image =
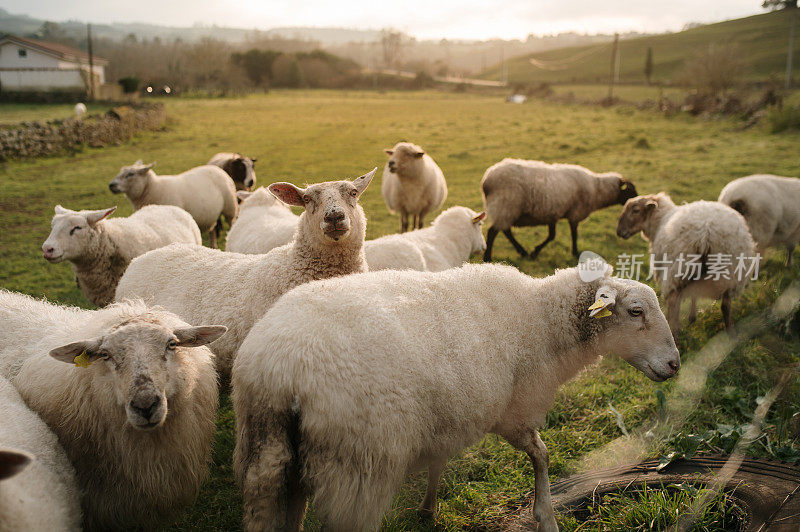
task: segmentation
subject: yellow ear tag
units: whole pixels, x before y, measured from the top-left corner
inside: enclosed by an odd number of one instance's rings
[[[89,359],[87,352],[84,350],[81,354],[75,357],[74,362],[76,367],[88,368],[92,362]]]
[[[596,311],[592,317],[597,318],[601,318],[611,316],[612,312],[607,308],[605,308],[608,304],[608,302],[601,298],[596,301],[587,309],[590,311]],[[601,308],[603,310],[597,310]]]
[[[605,307],[606,306],[606,302],[602,299],[598,299],[597,301],[593,303],[589,308],[588,306],[588,310],[593,310]]]
[[[612,315],[612,312],[608,309],[604,309],[598,313],[594,315],[594,318],[602,318],[607,317]]]

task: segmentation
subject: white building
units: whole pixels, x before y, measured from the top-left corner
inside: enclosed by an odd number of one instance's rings
[[[89,57],[87,53],[61,44],[48,42],[8,35],[0,36],[0,91],[12,91],[87,90],[89,79]],[[93,73],[92,80],[95,90],[105,83],[104,68],[109,60],[94,56],[93,61]]]

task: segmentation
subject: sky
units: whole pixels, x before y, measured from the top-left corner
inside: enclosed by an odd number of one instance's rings
[[[142,22],[172,26],[211,25],[264,29],[289,26],[307,26],[367,29],[395,28],[421,39],[451,39],[524,38],[529,34],[547,34],[571,31],[586,33],[605,33],[635,31],[651,33],[680,30],[687,22],[713,22],[761,13],[761,0],[467,0],[404,0],[391,2],[370,0],[149,0],[0,0],[0,7],[10,12],[56,21],[72,19],[96,23],[125,22]]]

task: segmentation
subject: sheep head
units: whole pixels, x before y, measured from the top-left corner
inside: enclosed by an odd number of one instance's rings
[[[183,361],[192,358],[191,348],[202,346],[214,341],[228,330],[223,326],[190,326],[169,324],[155,314],[140,314],[115,326],[102,336],[72,343],[53,349],[49,354],[55,359],[75,366],[67,371],[87,371],[103,390],[113,390],[114,398],[119,408],[124,412],[128,422],[133,428],[141,430],[152,430],[162,425],[167,417],[169,402],[173,397],[189,395],[185,388],[193,382],[193,376],[186,372],[190,366]]]
[[[363,242],[365,232],[366,220],[358,201],[376,173],[377,167],[370,172],[359,177],[352,181],[334,181],[315,184],[302,189],[290,183],[282,182],[273,184],[268,187],[270,192],[285,203],[305,208],[305,212],[301,215],[300,226],[310,234],[321,234],[323,243],[334,244],[349,241]]]
[[[55,205],[55,214],[51,222],[51,232],[42,246],[44,260],[53,263],[57,263],[63,260],[80,260],[92,246],[98,236],[97,224],[116,210],[116,206],[107,209],[95,210],[74,211],[64,208],[60,205]]]
[[[256,180],[254,165],[256,160],[245,156],[237,155],[226,162],[222,168],[230,175],[234,182],[236,189],[250,191],[255,184]]]
[[[387,167],[390,173],[404,174],[408,173],[420,164],[425,153],[422,148],[414,144],[407,142],[399,142],[393,148],[384,150],[389,157],[387,163]]]
[[[635,187],[633,183],[619,176],[619,193],[617,201],[620,205],[624,205],[629,199],[635,198],[638,194]]]
[[[602,324],[600,337],[603,347],[603,351],[615,353],[652,380],[660,382],[674,376],[680,367],[680,356],[666,318],[660,308],[656,293],[647,285],[634,281],[607,276],[599,281],[599,288],[595,291],[593,303],[584,310],[588,315],[583,319],[596,320]]]
[[[658,206],[658,201],[656,195],[643,195],[627,200],[618,221],[617,230],[617,235],[622,238],[627,239],[639,232],[644,230],[647,223]]]
[[[145,189],[147,184],[147,180],[151,170],[155,166],[155,162],[145,165],[142,160],[138,160],[132,165],[122,167],[117,175],[109,184],[110,191],[115,194],[122,193],[135,198],[141,196]]]

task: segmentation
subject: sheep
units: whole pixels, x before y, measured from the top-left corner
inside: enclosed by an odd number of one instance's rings
[[[254,168],[254,164],[257,159],[244,156],[237,153],[222,152],[215,154],[206,164],[216,166],[222,169],[230,176],[234,183],[237,191],[243,190],[248,191],[252,189],[256,181],[256,176]]]
[[[147,205],[126,218],[106,218],[118,208],[114,207],[92,211],[75,211],[56,205],[49,235],[42,245],[42,255],[47,262],[55,264],[65,260],[70,262],[75,273],[75,279],[84,296],[95,305],[102,307],[113,301],[117,284],[133,258],[154,249],[176,242],[191,244],[201,244],[200,230],[192,217],[183,209],[169,205]]]
[[[253,192],[239,191],[237,195],[242,201],[237,219],[227,234],[226,250],[231,252],[253,254],[264,254],[275,248],[292,242],[300,217],[294,214],[289,207],[267,191],[263,186]]]
[[[439,271],[458,266],[468,261],[471,254],[485,251],[485,243],[481,229],[482,223],[485,213],[477,213],[465,207],[457,206],[446,210],[435,219],[430,227],[402,234],[388,235],[365,243],[365,254],[370,271],[386,269],[411,269],[425,271]]]
[[[55,435],[40,418],[25,405],[19,394],[9,381],[0,376],[0,480],[0,531],[80,531],[80,493],[75,476],[75,472]]]
[[[448,458],[492,432],[500,435],[532,458],[535,474],[535,514],[543,530],[557,530],[549,495],[547,449],[537,434],[559,387],[605,353],[614,352],[654,381],[662,381],[676,374],[681,360],[654,291],[643,283],[610,277],[610,268],[590,283],[582,281],[576,268],[558,271],[550,277],[536,280],[507,265],[471,264],[441,272],[381,271],[310,283],[286,293],[254,327],[240,348],[231,374],[237,430],[234,471],[244,496],[245,530],[297,530],[302,522],[306,495],[312,495],[314,512],[330,530],[375,530],[407,472],[428,468],[429,485],[421,510],[432,516],[436,510],[436,487]]]
[[[42,246],[43,258],[50,263],[58,263],[66,260],[71,263],[78,287],[89,301],[98,306],[104,306],[113,301],[117,283],[132,259],[150,250],[176,242],[200,244],[201,238],[199,228],[191,216],[183,209],[173,206],[150,205],[143,208],[126,218],[106,218],[116,210],[116,206],[107,209],[74,211],[56,204],[49,235]]]
[[[38,414],[57,435],[77,473],[85,527],[90,529],[149,528],[162,524],[195,499],[200,485],[207,475],[215,427],[218,396],[217,378],[208,344],[225,332],[225,326],[190,326],[170,312],[148,308],[140,301],[129,301],[93,311],[55,305],[13,292],[0,291],[0,318],[5,328],[0,334],[0,372],[13,383],[29,407]]]
[[[726,330],[733,334],[733,326],[730,315],[731,300],[747,285],[749,270],[743,273],[739,268],[755,258],[754,244],[745,220],[737,211],[719,202],[697,201],[677,207],[667,194],[663,193],[644,195],[627,201],[618,221],[617,236],[626,239],[638,232],[650,243],[651,271],[658,282],[667,307],[667,318],[673,333],[677,335],[680,329],[679,317],[681,300],[686,295],[692,297],[691,322],[696,316],[696,297],[722,298],[721,309]]]
[[[622,205],[637,194],[634,184],[615,173],[597,174],[581,166],[565,164],[550,164],[540,161],[507,158],[487,169],[481,181],[481,188],[486,212],[492,223],[487,234],[487,246],[483,261],[490,262],[494,239],[501,230],[521,256],[528,256],[527,251],[515,238],[511,231],[511,227],[548,225],[548,237],[531,251],[530,257],[535,260],[543,248],[555,238],[556,222],[565,217],[569,222],[572,240],[572,254],[577,258],[579,254],[577,246],[578,224],[596,210],[616,204]]]
[[[183,208],[193,217],[202,233],[209,233],[210,247],[217,248],[217,233],[219,216],[224,216],[230,226],[238,214],[238,205],[233,182],[229,175],[217,166],[207,165],[196,167],[177,175],[156,175],[152,169],[156,162],[145,165],[139,159],[134,165],[122,167],[117,176],[108,184],[112,194],[124,193],[128,198],[136,210],[150,204],[173,205]]]
[[[87,110],[87,108],[85,104],[81,102],[78,102],[74,107],[74,112],[76,119],[80,119],[86,114]]]
[[[763,254],[768,247],[783,245],[787,250],[786,266],[792,266],[793,252],[796,245],[800,240],[800,179],[770,175],[752,175],[734,180],[725,186],[721,192],[718,201],[731,207],[742,215],[746,221],[759,253]]]
[[[216,356],[217,368],[222,375],[228,375],[237,350],[251,328],[280,296],[295,286],[314,280],[367,271],[363,248],[366,220],[358,201],[375,174],[374,170],[351,181],[333,181],[311,185],[303,189],[288,183],[273,183],[268,190],[287,204],[306,208],[301,215],[294,241],[263,255],[248,255],[211,250],[197,246],[173,245],[145,254],[132,262],[119,284],[116,299],[139,297],[150,303],[162,306],[190,322],[213,322],[228,326],[229,332],[211,347]]]
[[[388,210],[393,214],[399,211],[401,218],[401,233],[408,230],[409,215],[412,219],[412,229],[423,227],[423,220],[426,214],[441,207],[447,196],[447,185],[442,171],[434,161],[420,146],[407,142],[399,142],[393,148],[384,150],[389,157],[383,171],[381,191]]]

